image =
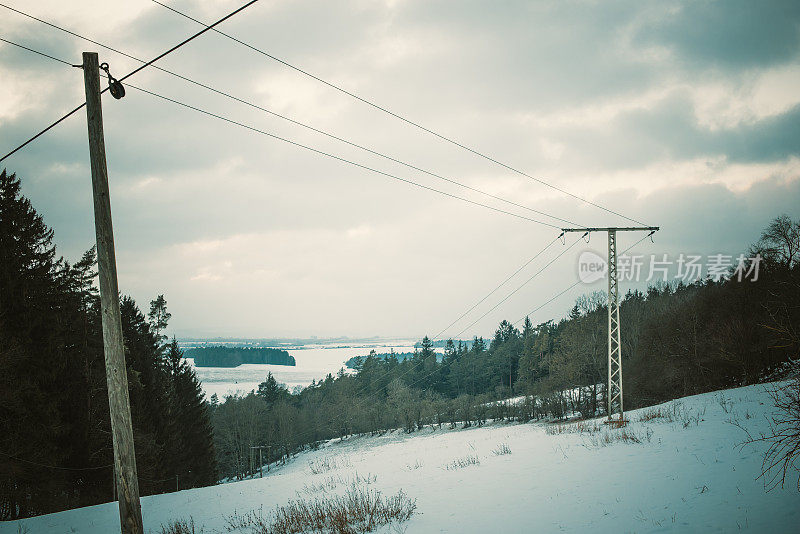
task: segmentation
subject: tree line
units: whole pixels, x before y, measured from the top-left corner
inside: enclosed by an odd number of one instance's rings
[[[185,350],[185,357],[194,359],[195,366],[202,367],[236,367],[243,364],[266,364],[296,366],[295,359],[286,350],[274,348],[252,347],[209,346],[193,348]]]
[[[96,271],[95,249],[91,247],[74,265],[57,255],[52,231],[20,191],[20,179],[4,170],[0,175],[0,373],[0,521],[111,501],[113,496],[113,455],[98,293],[95,285]],[[170,317],[163,295],[153,300],[148,315],[143,313],[131,297],[122,296],[120,301],[140,489],[143,495],[173,490],[178,482],[182,487],[209,485],[217,480],[210,414],[193,369],[184,363],[179,345],[162,335]]]
[[[606,294],[600,291],[579,298],[566,318],[534,325],[527,318],[520,329],[503,320],[490,340],[477,337],[469,343],[442,340],[443,357],[437,358],[433,342],[426,337],[409,358],[374,353],[354,360],[358,372],[330,375],[293,394],[271,376],[255,391],[212,402],[215,445],[220,473],[228,477],[245,477],[253,471],[250,446],[269,446],[268,461],[280,461],[323,440],[401,428],[409,433],[427,427],[482,425],[488,420],[528,421],[541,418],[592,417],[607,413],[607,313]],[[798,356],[798,330],[800,326],[800,222],[780,215],[764,231],[760,240],[749,249],[748,257],[761,256],[758,281],[727,279],[655,285],[644,291],[628,291],[621,303],[625,406],[634,409],[688,395],[764,381],[789,360]],[[496,402],[508,397],[519,397],[515,402]]]
[[[369,355],[352,357],[345,361],[345,366],[350,369],[359,370],[361,369],[367,357],[370,356],[380,359],[395,358],[399,361],[410,359],[414,356],[415,352],[395,352],[394,349],[390,349],[390,352],[377,353],[374,349],[370,351]],[[441,353],[437,353],[437,357],[441,359]],[[421,342],[416,344],[421,347]]]
[[[503,320],[490,340],[477,337],[470,342],[424,339],[409,357],[366,355],[355,372],[329,375],[294,393],[270,376],[252,393],[205,400],[199,383],[176,341],[168,342],[163,334],[170,318],[163,295],[153,300],[146,316],[129,296],[120,299],[140,486],[143,494],[167,491],[180,487],[212,484],[221,478],[244,478],[255,471],[252,446],[266,446],[266,461],[284,461],[303,449],[316,447],[323,440],[401,428],[410,433],[425,428],[481,425],[487,422],[604,415],[606,403],[607,321],[604,293],[581,296],[566,318],[534,325],[527,318],[520,329]],[[56,256],[53,234],[20,191],[19,179],[3,171],[0,175],[0,469],[0,519],[11,519],[108,501],[113,494],[112,453],[94,250],[90,249],[74,265]],[[763,257],[758,281],[706,280],[691,284],[661,285],[627,293],[621,303],[626,408],[631,409],[720,388],[750,384],[768,379],[782,364],[797,356],[800,318],[800,223],[782,215],[774,220],[748,252]],[[516,403],[497,401],[518,396]]]

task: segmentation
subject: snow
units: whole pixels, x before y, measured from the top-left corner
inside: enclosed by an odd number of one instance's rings
[[[486,406],[491,406],[503,404],[511,406],[516,406],[521,403],[525,401],[527,397],[523,395],[524,396],[519,396],[508,398],[502,400],[492,401],[483,404]]]
[[[345,361],[354,356],[367,356],[372,349],[379,353],[394,351],[399,352],[410,352],[414,350],[413,340],[392,344],[360,344],[356,346],[343,346],[327,344],[311,345],[299,347],[277,347],[286,349],[296,360],[296,366],[291,366],[264,364],[244,364],[237,367],[195,367],[196,374],[208,399],[216,393],[221,401],[225,396],[236,392],[245,394],[252,390],[257,390],[259,384],[265,380],[270,371],[278,382],[285,384],[290,390],[298,386],[304,387],[310,385],[312,381],[324,379],[329,373],[335,376],[340,369],[345,368],[345,372],[353,372],[345,367]],[[194,358],[186,358],[187,363],[194,366]]]
[[[355,437],[342,441],[334,440],[319,450],[303,453],[262,478],[142,498],[145,531],[159,532],[161,524],[172,519],[191,516],[207,532],[225,532],[224,516],[263,507],[266,511],[300,497],[309,497],[309,487],[330,483],[333,493],[344,491],[354,476],[377,478],[370,486],[390,496],[401,489],[417,501],[417,515],[397,529],[385,527],[379,532],[664,532],[729,532],[748,529],[754,532],[796,532],[800,519],[800,496],[794,480],[767,493],[759,476],[764,445],[739,447],[746,434],[730,422],[735,420],[754,434],[767,429],[766,416],[773,410],[765,386],[752,386],[680,399],[664,406],[680,415],[672,422],[661,419],[638,421],[645,409],[627,413],[631,421],[626,430],[644,439],[642,443],[613,442],[603,447],[598,439],[605,432],[620,432],[603,426],[595,436],[574,432],[548,435],[545,424],[488,424],[480,428],[425,430],[408,435],[397,431],[378,437]],[[31,533],[119,533],[117,504],[106,504],[23,520]],[[446,464],[476,454],[481,464],[446,470]],[[312,474],[309,464],[326,460],[336,467],[324,473]],[[513,453],[499,456],[491,452],[504,442]],[[2,523],[0,532],[18,532],[16,523]]]

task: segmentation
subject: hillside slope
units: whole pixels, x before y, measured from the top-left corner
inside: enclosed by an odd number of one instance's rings
[[[146,531],[160,532],[160,526],[173,518],[190,517],[207,532],[225,532],[225,516],[263,507],[266,512],[293,499],[343,492],[356,476],[369,481],[369,487],[390,495],[401,489],[417,502],[417,512],[409,522],[382,528],[381,532],[550,532],[568,531],[619,532],[730,532],[742,529],[757,532],[796,532],[800,519],[800,496],[794,481],[767,493],[758,479],[764,446],[739,448],[746,435],[729,421],[736,421],[754,434],[767,428],[766,417],[773,408],[764,386],[752,386],[696,396],[667,403],[657,410],[664,416],[642,422],[643,415],[656,413],[653,408],[628,413],[632,422],[626,430],[635,440],[606,442],[605,437],[621,432],[599,426],[597,432],[571,432],[575,426],[559,428],[540,424],[506,425],[498,423],[470,429],[424,431],[409,435],[396,432],[379,437],[357,437],[305,453],[262,478],[144,498],[142,502]],[[33,533],[107,533],[119,531],[116,503],[100,505],[21,521]],[[474,456],[480,463],[448,470],[448,463]],[[16,523],[0,524],[0,532],[18,532]],[[505,443],[511,454],[494,454]]]

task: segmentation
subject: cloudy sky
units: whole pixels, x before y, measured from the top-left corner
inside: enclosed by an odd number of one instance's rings
[[[745,251],[772,217],[782,212],[800,218],[800,4],[790,1],[596,2],[260,1],[219,28],[269,53],[553,185],[645,223],[663,227],[654,240],[640,243],[630,254],[736,254]],[[180,336],[412,336],[438,333],[558,235],[558,230],[412,186],[191,111],[130,88],[121,102],[104,96],[104,119],[121,290],[143,304],[163,292],[173,314],[172,331]],[[160,61],[159,65],[263,107],[505,199],[584,225],[626,225],[630,223],[429,135],[219,35],[210,32]],[[54,230],[60,254],[75,260],[94,240],[86,125],[83,111],[1,164],[22,178],[24,191]],[[6,4],[142,59],[150,59],[196,31],[199,27],[149,0],[109,1],[3,0]],[[82,72],[0,42],[0,150],[3,154],[83,100]],[[352,148],[150,68],[129,79],[132,84],[406,179],[532,218],[563,224]],[[605,254],[604,235],[575,246],[461,336],[489,335],[501,319],[517,320],[575,282],[579,252],[589,249]],[[118,78],[138,66],[136,62],[0,7],[0,36],[78,64],[82,50],[97,51]],[[553,246],[445,334],[455,335],[541,269],[576,238]],[[210,23],[244,1],[166,0],[170,5]],[[604,287],[601,281],[593,287],[579,285],[532,315],[535,322],[563,316],[580,293]],[[621,235],[620,248],[632,245],[641,235]]]

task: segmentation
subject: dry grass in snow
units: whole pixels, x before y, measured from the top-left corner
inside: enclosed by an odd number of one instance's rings
[[[235,513],[227,518],[227,531],[232,532],[250,532],[254,534],[299,534],[309,532],[321,532],[341,534],[354,534],[370,532],[381,526],[408,521],[416,511],[416,500],[410,498],[401,490],[393,496],[386,498],[379,491],[369,489],[353,484],[345,494],[310,500],[299,499],[291,501],[286,505],[277,507],[273,512],[265,515],[262,510],[254,511],[241,515]]]
[[[507,455],[512,453],[511,449],[510,448],[506,442],[502,443],[496,448],[492,451],[495,456]]]
[[[444,468],[447,470],[452,470],[459,469],[473,465],[480,465],[480,460],[477,455],[473,454],[458,458],[457,458],[445,465]]]

